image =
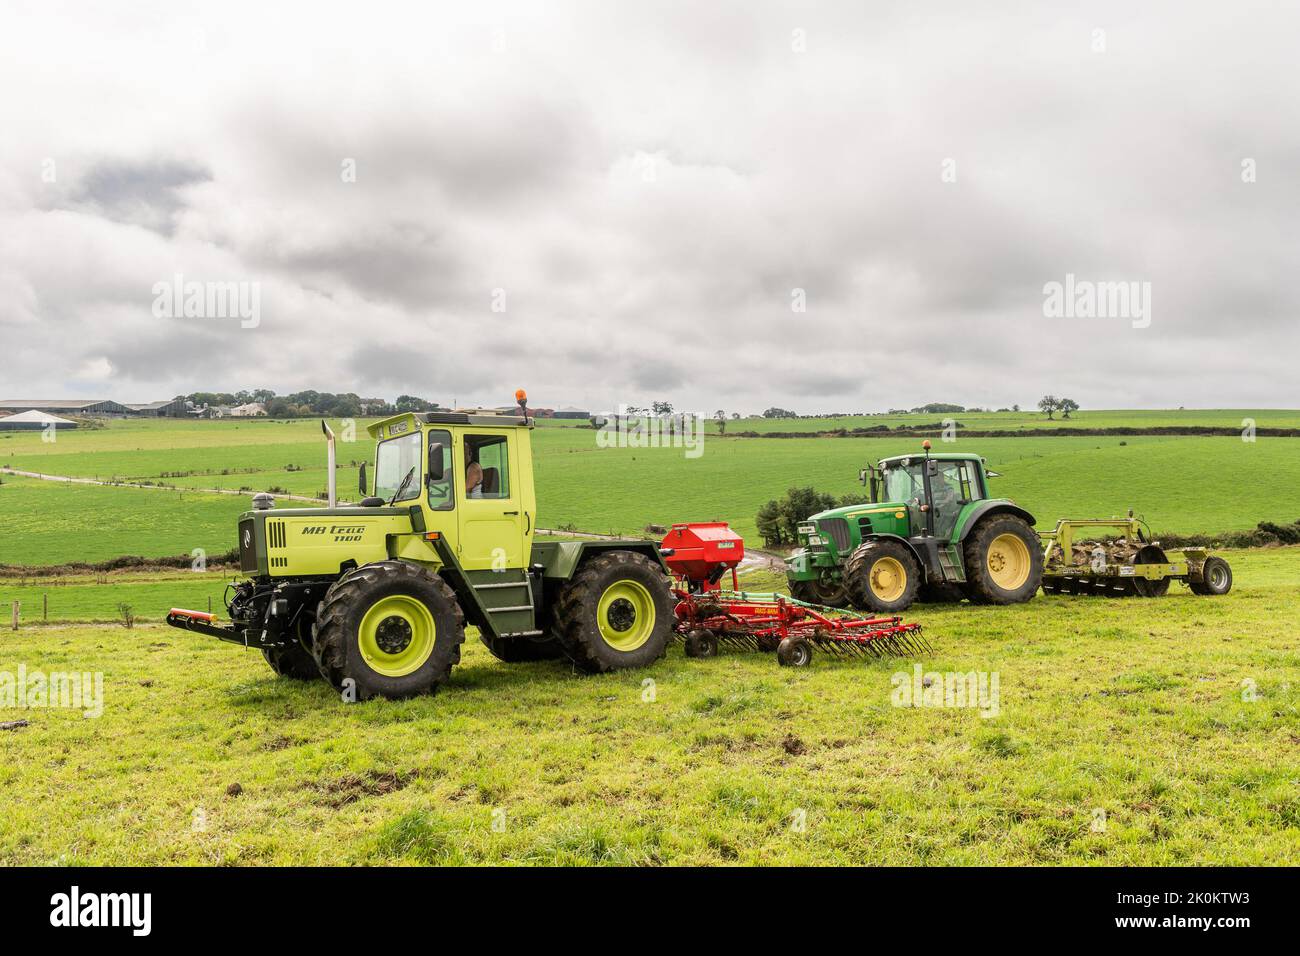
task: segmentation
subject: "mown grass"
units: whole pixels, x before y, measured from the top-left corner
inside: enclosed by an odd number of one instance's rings
[[[939,449],[979,452],[1004,476],[993,483],[995,493],[1017,499],[1049,525],[1058,517],[1109,516],[1133,507],[1160,533],[1215,533],[1253,528],[1261,520],[1289,523],[1300,518],[1293,489],[1300,484],[1300,459],[1294,439],[1261,438],[1253,443],[1225,437],[1044,437],[960,440]],[[914,438],[706,439],[701,456],[689,459],[681,448],[601,448],[591,429],[543,425],[533,433],[540,527],[637,534],[648,524],[723,518],[754,542],[757,508],[795,485],[811,485],[836,496],[862,492],[855,476],[865,462],[918,449]],[[38,435],[20,435],[0,444],[0,462],[31,472],[174,484],[184,488],[282,488],[294,494],[318,495],[325,486],[324,450],[316,422],[114,422],[104,429],[63,433],[55,443],[43,444]],[[248,497],[51,483],[3,475],[0,487],[0,563],[47,564],[71,560],[100,560],[129,552],[152,556],[204,551],[224,552],[233,545],[235,516],[247,507]],[[358,441],[340,446],[339,496],[356,499],[354,463],[371,458],[373,447],[358,424]]]
[[[1225,599],[1197,598],[1179,587],[1157,602],[1047,597],[1014,608],[917,607],[935,651],[924,670],[999,673],[1000,713],[891,706],[891,674],[911,671],[911,662],[837,662],[820,655],[807,670],[783,670],[768,656],[733,651],[707,663],[688,660],[677,647],[653,669],[580,677],[561,664],[501,665],[474,641],[447,688],[433,699],[344,705],[323,685],[277,680],[257,654],[163,627],[50,626],[4,633],[0,669],[103,671],[104,716],[90,720],[68,710],[0,711],[0,719],[27,718],[29,726],[0,733],[5,811],[0,817],[0,862],[23,863],[561,863],[565,864],[850,863],[1294,864],[1300,861],[1300,654],[1294,645],[1300,548],[1232,554],[1237,586]]]

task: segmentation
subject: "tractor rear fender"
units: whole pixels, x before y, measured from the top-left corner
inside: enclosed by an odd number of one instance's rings
[[[964,542],[969,535],[984,519],[996,515],[1009,514],[1020,518],[1028,523],[1031,527],[1037,523],[1035,517],[1026,510],[1005,499],[992,499],[977,504],[966,512],[959,520],[954,529],[952,541],[957,542]]]
[[[533,567],[540,566],[543,577],[548,580],[568,581],[582,564],[591,557],[611,551],[629,551],[643,555],[658,564],[667,576],[668,569],[655,542],[643,540],[593,540],[589,541],[567,541],[535,543],[532,548],[531,563]]]

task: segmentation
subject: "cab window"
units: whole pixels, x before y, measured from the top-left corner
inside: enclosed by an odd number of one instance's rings
[[[406,476],[414,469],[414,473],[396,502],[418,497],[422,466],[421,459],[423,446],[421,434],[416,430],[409,434],[380,442],[377,449],[376,464],[375,494],[387,501],[393,499]]]
[[[467,494],[469,498],[505,499],[510,497],[508,446],[508,436],[466,436],[464,443]]]
[[[428,430],[428,445],[431,449],[436,444],[441,445],[443,461],[443,481],[427,483],[427,505],[433,510],[451,510],[454,506],[453,482],[454,474],[453,468],[452,439],[448,430]]]

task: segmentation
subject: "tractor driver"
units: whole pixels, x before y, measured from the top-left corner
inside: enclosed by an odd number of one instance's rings
[[[478,461],[471,458],[466,467],[466,493],[468,498],[482,498],[483,469]]]
[[[941,469],[936,480],[931,480],[932,505],[938,510],[944,510],[955,504],[960,496],[959,490],[956,484],[957,478],[955,469]]]

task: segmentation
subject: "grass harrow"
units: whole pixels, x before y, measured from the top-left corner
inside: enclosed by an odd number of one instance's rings
[[[933,652],[918,623],[904,623],[900,617],[871,617],[804,602],[782,594],[745,592],[737,588],[736,570],[743,557],[743,541],[723,522],[674,525],[661,543],[661,552],[676,581],[676,636],[683,640],[688,657],[713,658],[721,645],[775,653],[781,666],[808,666],[815,648],[836,657],[881,658],[925,655]],[[722,590],[719,581],[730,571],[733,590]]]

